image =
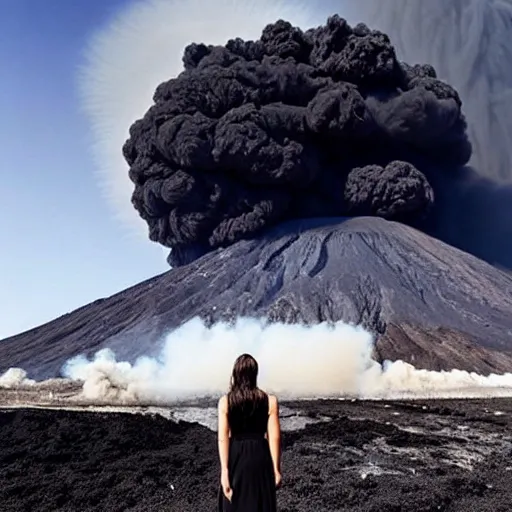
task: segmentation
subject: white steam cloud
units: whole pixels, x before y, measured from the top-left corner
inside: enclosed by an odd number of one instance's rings
[[[411,397],[422,398],[445,397],[512,396],[512,374],[483,376],[458,370],[443,372],[419,370],[402,361],[388,362],[382,366],[372,359],[373,340],[371,334],[363,329],[340,322],[334,325],[322,324],[311,326],[267,323],[263,320],[240,318],[234,324],[218,323],[208,329],[199,319],[193,319],[169,334],[158,358],[142,357],[133,364],[116,361],[115,355],[109,349],[98,352],[92,361],[80,356],[71,360],[64,367],[64,373],[68,378],[83,381],[83,397],[93,402],[153,404],[171,403],[181,400],[219,395],[227,390],[234,360],[242,353],[250,353],[258,360],[260,368],[259,382],[262,387],[284,398],[356,397],[365,398],[392,398]]]

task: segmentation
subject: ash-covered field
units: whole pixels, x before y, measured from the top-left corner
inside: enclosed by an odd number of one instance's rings
[[[284,485],[277,495],[280,512],[305,511],[416,511],[509,512],[512,501],[512,398],[497,399],[390,401],[329,400],[290,402],[283,405],[283,463]],[[10,407],[0,411],[0,502],[2,511],[109,511],[185,511],[198,512],[215,510],[219,473],[215,432],[201,424],[168,419],[161,414],[141,414],[90,412]],[[202,419],[212,419],[211,410],[203,409]],[[198,414],[195,407],[189,414]]]

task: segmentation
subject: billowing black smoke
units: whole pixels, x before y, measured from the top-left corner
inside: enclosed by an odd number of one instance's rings
[[[361,24],[351,28],[343,18],[332,16],[326,25],[304,32],[281,20],[265,28],[259,41],[230,40],[225,46],[188,45],[183,56],[185,70],[176,78],[160,85],[154,95],[155,103],[141,120],[135,121],[123,150],[135,188],[132,201],[142,218],[148,222],[150,238],[172,249],[169,261],[174,266],[185,264],[206,252],[255,235],[265,227],[295,218],[337,216],[373,215],[414,225],[504,267],[512,265],[512,250],[508,241],[482,244],[476,229],[491,237],[482,208],[492,217],[496,193],[512,197],[512,193],[493,189],[491,183],[484,188],[472,170],[465,167],[472,154],[458,92],[436,78],[435,70],[427,65],[412,66],[398,62],[390,38]],[[509,222],[500,235],[512,236]]]

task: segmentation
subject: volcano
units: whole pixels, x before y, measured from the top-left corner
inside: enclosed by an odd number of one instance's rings
[[[310,324],[343,321],[364,326],[375,334],[374,358],[379,361],[401,359],[421,368],[437,370],[460,369],[484,373],[512,371],[512,275],[406,225],[374,217],[295,220],[279,225],[250,240],[244,240],[209,253],[187,265],[173,269],[110,297],[98,300],[37,328],[0,342],[0,373],[13,366],[23,367],[31,377],[39,379],[58,376],[64,362],[79,353],[89,356],[107,346],[124,360],[131,361],[142,355],[157,355],[165,334],[192,318],[199,316],[209,323],[244,316],[266,318],[270,321]]]
[[[400,359],[417,367],[434,370],[465,369],[483,374],[512,371],[512,275],[496,266],[512,269],[511,223],[512,187],[493,183],[468,165],[475,145],[469,140],[461,97],[451,85],[441,81],[432,65],[400,62],[388,35],[360,23],[353,27],[336,14],[323,25],[304,30],[282,19],[265,26],[258,41],[231,39],[223,46],[192,42],[183,50],[183,72],[157,85],[150,108],[130,126],[122,151],[133,187],[132,204],[147,225],[149,238],[169,249],[170,271],[105,299],[100,299],[58,319],[0,343],[0,372],[14,366],[24,368],[33,379],[57,377],[67,359],[80,354],[88,357],[107,347],[124,361],[133,362],[138,356],[159,356],[166,334],[198,316],[209,325],[243,316],[304,325],[342,321],[363,327],[374,333],[374,358],[380,362]]]

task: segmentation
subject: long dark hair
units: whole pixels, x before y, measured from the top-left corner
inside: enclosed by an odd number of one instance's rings
[[[230,383],[230,387],[228,395],[228,401],[230,408],[234,408],[241,407],[242,409],[253,408],[259,401],[265,397],[265,393],[259,389],[257,384],[258,370],[258,364],[254,357],[248,354],[242,354],[236,360],[234,364]]]

